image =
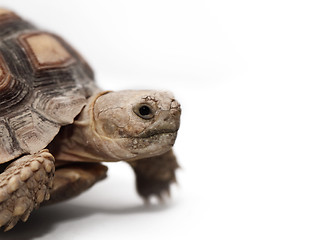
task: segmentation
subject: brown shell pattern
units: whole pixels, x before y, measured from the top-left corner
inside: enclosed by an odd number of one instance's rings
[[[85,104],[87,99],[96,88],[93,78],[93,73],[89,66],[76,51],[58,36],[39,30],[31,24],[21,18],[11,11],[0,8],[0,137],[0,163],[7,162],[24,154],[37,152],[45,147],[51,142],[62,126],[72,123]]]

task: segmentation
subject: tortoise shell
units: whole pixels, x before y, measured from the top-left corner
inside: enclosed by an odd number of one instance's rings
[[[77,52],[61,38],[53,34],[41,31],[9,10],[0,9],[0,136],[0,163],[6,162],[24,154],[37,152],[47,146],[53,139],[63,125],[71,124],[86,103],[86,100],[96,88],[93,78],[93,73],[89,66]]]

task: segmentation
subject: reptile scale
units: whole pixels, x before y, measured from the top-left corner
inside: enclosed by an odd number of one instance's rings
[[[32,211],[42,205],[52,204],[76,196],[89,188],[98,181],[106,178],[107,168],[102,162],[126,161],[135,171],[137,191],[145,200],[154,194],[160,198],[169,191],[170,184],[175,182],[175,174],[178,164],[172,150],[180,123],[181,107],[170,92],[147,90],[104,91],[95,84],[93,71],[83,57],[59,36],[40,30],[8,9],[0,9],[0,210],[0,226],[6,231],[14,227],[19,220],[26,221]]]

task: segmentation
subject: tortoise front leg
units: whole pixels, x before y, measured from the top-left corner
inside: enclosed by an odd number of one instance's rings
[[[161,200],[164,193],[170,194],[170,184],[176,182],[175,171],[179,166],[175,157],[172,150],[162,155],[144,159],[136,160],[138,161],[129,162],[135,173],[136,177],[136,185],[138,193],[146,200],[152,195],[156,195]]]
[[[42,204],[48,205],[67,200],[80,194],[91,187],[97,182],[107,177],[107,167],[99,163],[88,163],[68,162],[56,161],[56,168],[53,187],[50,191],[50,199]]]
[[[15,226],[19,219],[25,222],[28,218],[33,209],[39,207],[40,203],[49,198],[49,189],[52,187],[54,171],[54,158],[47,150],[43,150],[38,153],[31,155],[27,155],[13,161],[0,175],[0,227],[4,226],[4,231],[8,231]]]

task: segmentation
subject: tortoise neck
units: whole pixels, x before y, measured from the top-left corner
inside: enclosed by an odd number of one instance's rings
[[[106,91],[96,94],[89,98],[87,104],[76,118],[73,124],[62,127],[59,133],[54,140],[50,143],[48,147],[51,152],[57,160],[68,161],[91,162],[111,162],[123,160],[112,154],[110,150],[112,144],[114,145],[110,138],[106,138],[97,134],[94,128],[95,128],[93,112],[95,102],[97,98],[110,92],[111,91]]]

